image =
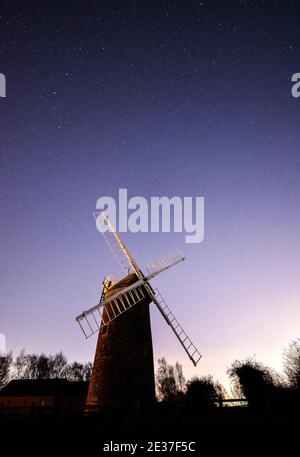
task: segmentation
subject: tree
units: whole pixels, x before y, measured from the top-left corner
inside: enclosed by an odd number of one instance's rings
[[[176,361],[175,368],[175,379],[177,391],[179,396],[183,397],[186,387],[186,382],[185,378],[183,374],[182,365],[177,362]]]
[[[67,373],[68,367],[67,359],[66,358],[62,352],[58,353],[54,355],[50,355],[48,358],[49,372],[49,378],[54,379],[66,377]]]
[[[156,378],[158,394],[159,399],[163,401],[172,401],[176,399],[177,395],[177,389],[174,370],[173,366],[168,364],[164,357],[158,360],[158,366]]]
[[[69,364],[67,368],[66,375],[67,379],[71,381],[88,381],[90,378],[92,370],[92,364],[91,362],[83,363],[79,363],[75,361],[71,364]]]
[[[187,403],[190,408],[195,411],[200,412],[209,408],[216,406],[216,402],[219,400],[219,396],[221,393],[221,388],[219,383],[216,385],[213,381],[213,377],[209,375],[201,377],[194,376],[187,384],[186,397]]]
[[[54,355],[36,354],[35,353],[29,354],[25,354],[24,348],[19,354],[16,359],[14,363],[14,371],[16,379],[51,379],[62,378],[66,376],[68,366],[66,357],[60,352]]]
[[[25,349],[23,348],[20,352],[18,356],[16,358],[13,364],[14,370],[14,377],[17,379],[22,379],[26,376],[24,374],[26,369],[27,363],[26,355],[25,353]]]
[[[32,354],[25,354],[25,360],[23,376],[26,379],[49,379],[50,375],[50,370],[49,361],[48,357],[44,354],[37,355],[39,354],[32,353]]]
[[[10,372],[12,364],[12,353],[10,352],[8,353],[0,356],[0,389],[1,389],[9,382],[10,376]]]
[[[270,397],[274,393],[275,385],[274,376],[269,368],[251,358],[248,358],[242,361],[236,360],[227,371],[228,374],[233,384],[233,389],[238,390],[247,398],[249,406],[257,408],[265,406]]]
[[[232,399],[245,399],[245,396],[242,389],[240,384],[237,382],[233,382],[230,387]],[[243,401],[235,403],[237,406],[241,406],[243,405]]]
[[[62,351],[53,355],[37,354],[34,353],[30,354],[26,354],[24,349],[22,349],[16,359],[13,365],[14,378],[19,379],[49,379],[66,378],[71,381],[87,381],[90,379],[92,368],[92,362],[81,363],[75,362],[68,364],[67,360]]]
[[[300,337],[290,343],[288,347],[284,351],[283,355],[284,363],[284,371],[287,377],[290,386],[294,389],[300,390]]]
[[[214,382],[215,389],[219,402],[222,400],[223,400],[228,397],[227,392],[223,385],[219,382],[218,381]],[[224,404],[220,403],[221,406]]]

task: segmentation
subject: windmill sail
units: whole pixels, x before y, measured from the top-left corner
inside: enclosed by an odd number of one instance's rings
[[[174,252],[166,255],[157,260],[147,263],[144,268],[145,268],[145,272],[147,273],[147,279],[151,279],[162,272],[179,263],[180,262],[185,260],[184,256],[180,250],[178,250]]]
[[[128,273],[131,271],[135,273],[140,280],[143,276],[131,254],[129,252],[120,236],[111,223],[108,217],[104,211],[100,211],[100,213],[92,213],[96,221],[97,227],[101,232],[110,248],[121,267]],[[108,228],[106,231],[102,230],[101,226],[98,222],[99,215],[103,219],[104,223]]]
[[[171,327],[176,336],[180,342],[183,348],[194,365],[195,367],[202,356],[186,333],[173,314],[160,293],[157,288],[155,290],[155,303],[159,309],[163,316],[167,322]]]
[[[88,338],[100,330],[101,325],[107,325],[112,321],[136,304],[144,299],[145,295],[145,291],[143,289],[143,281],[137,281],[132,285],[124,289],[110,298],[101,302],[83,313],[76,317],[76,321],[77,321],[86,338]]]
[[[123,269],[128,273],[134,271],[139,279],[145,278],[132,256],[129,252],[122,239],[109,220],[105,212],[101,211],[100,213],[93,213],[97,226],[104,237],[111,250],[122,269]],[[157,260],[150,262],[145,265],[145,269],[148,279],[151,279],[162,272],[182,261],[186,259],[180,250],[178,250],[166,255]],[[105,231],[101,229],[101,225],[97,223],[98,216],[101,216],[106,226],[108,226],[109,230]]]

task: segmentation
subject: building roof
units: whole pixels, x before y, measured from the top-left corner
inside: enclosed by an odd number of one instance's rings
[[[0,392],[0,396],[54,396],[62,394],[67,395],[84,395],[87,393],[88,385],[88,381],[81,381],[71,382],[64,378],[58,379],[31,379],[11,380]]]

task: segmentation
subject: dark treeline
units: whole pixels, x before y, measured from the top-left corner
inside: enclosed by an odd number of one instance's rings
[[[257,361],[253,358],[249,358],[239,361],[234,361],[227,371],[231,384],[231,396],[236,399],[247,399],[249,408],[257,410],[291,408],[299,407],[300,399],[300,338],[290,343],[283,353],[283,374],[279,375],[272,369]],[[201,410],[209,409],[222,404],[222,400],[230,398],[221,384],[215,381],[212,376],[193,377],[190,381],[185,379],[181,366],[177,361],[174,367],[166,362],[166,358],[158,359],[158,366],[156,376],[156,387],[158,400],[167,403],[185,403],[190,409]],[[61,351],[54,355],[36,354],[26,354],[23,349],[14,360],[11,353],[0,356],[0,389],[12,379],[47,379],[66,378],[71,381],[89,381],[92,369],[91,362],[83,363],[75,362],[69,363]]]
[[[227,393],[221,384],[214,381],[212,376],[194,377],[187,381],[186,380],[183,374],[182,367],[177,361],[175,367],[168,364],[165,358],[163,358],[158,360],[158,366],[156,378],[157,396],[160,401],[165,402],[177,402],[186,403],[189,407],[193,409],[194,405],[199,411],[199,407],[202,411],[208,408],[213,407],[222,400],[226,399]]]
[[[248,401],[248,407],[254,410],[267,410],[294,409],[299,407],[300,401],[300,338],[290,343],[283,353],[283,374],[280,375],[270,368],[250,357],[240,361],[235,360],[227,371],[231,383],[231,394],[233,398]],[[183,401],[192,409],[203,410],[222,404],[222,400],[228,399],[228,394],[221,384],[213,380],[213,376],[194,377],[186,382],[181,367],[178,363],[174,366],[168,364],[166,360],[163,358],[158,361],[159,365],[156,378],[158,399],[164,402]]]
[[[69,363],[62,352],[52,355],[39,354],[33,353],[27,355],[23,349],[14,360],[11,352],[4,355],[0,356],[0,389],[12,379],[50,379],[65,378],[71,381],[85,381],[89,380],[91,374],[92,366],[91,362],[83,363],[76,362]]]

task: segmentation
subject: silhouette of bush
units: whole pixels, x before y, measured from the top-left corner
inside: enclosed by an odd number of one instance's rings
[[[238,388],[248,401],[249,407],[256,408],[263,408],[269,405],[270,400],[274,394],[276,386],[274,375],[269,368],[251,358],[240,361],[236,360],[227,371],[228,374],[233,384],[234,389],[238,390]]]
[[[200,412],[215,407],[222,394],[222,390],[220,385],[213,382],[212,376],[198,377],[194,376],[187,384],[186,397],[187,406],[194,412]]]

